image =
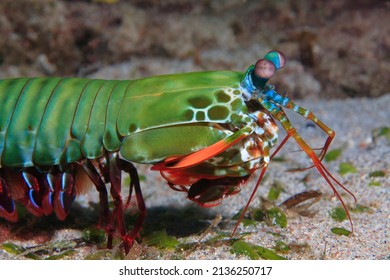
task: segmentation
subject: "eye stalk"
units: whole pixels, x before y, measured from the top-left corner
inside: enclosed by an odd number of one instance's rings
[[[270,78],[274,75],[276,71],[284,67],[285,63],[286,63],[286,59],[283,53],[278,51],[274,50],[267,53],[264,58],[257,61],[251,74],[253,83],[256,88],[261,90],[265,85]]]

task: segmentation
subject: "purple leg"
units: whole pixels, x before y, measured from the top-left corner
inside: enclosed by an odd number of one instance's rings
[[[4,170],[0,169],[0,217],[2,217],[11,222],[15,222],[18,220],[18,216],[15,208],[15,204],[13,199],[8,189],[8,185],[3,175],[3,171]]]
[[[45,197],[46,199],[42,201],[47,204],[52,204],[57,217],[60,220],[64,220],[67,216],[70,210],[70,208],[76,196],[75,175],[75,170],[72,165],[70,168],[63,172],[55,169],[46,174],[46,179],[51,190],[49,194]]]
[[[99,226],[103,228],[107,231],[108,238],[107,245],[108,248],[112,248],[113,230],[111,224],[110,214],[108,204],[108,196],[106,187],[100,175],[93,164],[89,160],[85,160],[81,165],[83,169],[91,180],[99,193],[100,211]]]
[[[36,216],[48,215],[52,213],[53,209],[51,204],[44,208],[43,201],[46,194],[50,192],[47,182],[44,178],[44,174],[39,171],[36,168],[32,167],[30,168],[26,168],[22,170],[21,175],[25,183],[24,191],[25,191],[24,199],[21,201],[29,212]]]
[[[112,153],[107,156],[107,161],[103,162],[95,162],[95,166],[91,161],[84,161],[81,165],[97,189],[100,195],[100,203],[101,209],[99,225],[105,229],[108,236],[107,247],[112,248],[113,237],[116,230],[117,230],[122,239],[125,252],[128,253],[135,239],[138,237],[144,221],[146,213],[146,209],[142,195],[137,171],[133,164],[125,161],[119,158],[117,153]],[[138,207],[140,213],[132,230],[128,234],[127,232],[124,219],[124,213],[127,207],[127,203],[124,204],[121,194],[121,170],[129,173],[131,181],[129,199],[130,200],[134,188]],[[114,204],[114,208],[111,214],[109,210],[107,190],[104,181],[109,181],[111,185],[110,194],[112,196]]]
[[[135,239],[139,236],[139,232],[143,224],[145,213],[145,205],[142,196],[137,171],[131,163],[119,159],[117,152],[107,155],[107,164],[98,164],[98,169],[105,179],[108,175],[108,180],[111,184],[110,193],[113,199],[114,207],[111,217],[111,222],[109,230],[113,233],[108,236],[112,236],[114,232],[117,228],[118,233],[122,239],[125,252],[128,253]],[[125,223],[124,214],[128,203],[124,204],[121,193],[121,172],[123,171],[128,172],[131,180],[130,187],[129,199],[130,201],[133,189],[135,189],[138,207],[140,211],[140,215],[137,219],[135,227],[128,234]]]
[[[120,170],[127,172],[130,176],[131,181],[130,182],[130,189],[128,201],[130,201],[133,189],[134,187],[138,208],[140,212],[135,224],[133,228],[124,238],[125,249],[131,247],[135,239],[139,237],[139,233],[143,225],[146,214],[146,208],[142,194],[140,186],[139,178],[137,170],[131,162],[128,162],[122,159],[118,159],[118,163]],[[128,253],[128,251],[125,252]]]
[[[121,194],[121,170],[118,165],[118,158],[116,153],[112,153],[114,154],[109,155],[109,178],[111,184],[110,193],[114,201],[114,209],[112,215],[113,219],[113,223],[117,223],[118,230],[120,235],[123,240],[126,240],[126,235],[127,233],[124,220],[124,211],[125,211]],[[126,253],[129,252],[131,245],[124,241],[124,248]]]

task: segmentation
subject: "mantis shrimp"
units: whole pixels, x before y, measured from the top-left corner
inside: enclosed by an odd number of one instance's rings
[[[151,164],[153,170],[159,171],[173,190],[186,192],[189,199],[204,207],[216,206],[227,196],[237,194],[252,174],[261,169],[260,176],[248,202],[248,206],[261,182],[272,156],[269,151],[276,145],[278,138],[278,121],[287,134],[274,154],[291,138],[297,142],[346,209],[345,205],[335,186],[339,186],[352,195],[326,168],[321,162],[336,134],[311,112],[277,93],[272,85],[266,84],[276,71],[284,66],[286,59],[280,51],[271,51],[244,72],[212,71],[165,75],[135,80],[96,80],[81,78],[16,78],[0,80],[0,216],[11,222],[19,220],[15,203],[22,204],[31,213],[36,216],[55,214],[61,221],[66,218],[76,196],[85,189],[86,181],[90,180],[99,192],[100,208],[99,225],[107,231],[108,247],[112,247],[113,237],[117,235],[121,237],[125,252],[129,252],[134,240],[138,237],[146,215],[146,209],[136,168],[132,163]],[[285,109],[291,110],[310,120],[328,135],[324,145],[318,155],[297,132],[285,113]],[[124,213],[134,193],[139,214],[133,227],[128,233],[124,220]],[[121,194],[121,171],[128,173],[130,177],[129,196],[126,203]],[[113,200],[113,208],[108,205],[109,193]]]

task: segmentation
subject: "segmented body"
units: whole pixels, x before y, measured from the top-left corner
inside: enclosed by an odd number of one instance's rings
[[[320,162],[335,134],[309,112],[274,92],[273,87],[265,85],[268,73],[259,77],[252,75],[257,68],[252,67],[245,73],[226,71],[216,71],[159,76],[131,81],[94,80],[75,78],[19,78],[0,81],[0,153],[1,157],[0,178],[0,215],[10,221],[17,221],[15,202],[21,203],[34,215],[48,215],[54,212],[59,219],[65,219],[76,194],[82,190],[87,178],[95,185],[100,194],[101,212],[100,225],[107,229],[109,247],[116,232],[123,238],[125,251],[129,250],[142,225],[145,214],[145,207],[136,170],[131,162],[153,164],[152,169],[159,171],[173,189],[187,192],[190,199],[203,206],[215,206],[224,196],[236,194],[254,171],[263,167],[262,177],[270,160],[269,150],[277,142],[277,126],[274,120],[279,120],[288,133],[288,137],[294,137],[311,158],[317,168],[332,187],[329,178],[334,179]],[[329,135],[324,147],[318,158],[310,147],[299,137],[283,112],[282,107],[290,108],[315,122]],[[132,231],[128,233],[124,224],[123,213],[128,204],[121,198],[121,170],[130,173],[130,198],[134,189],[140,214]],[[266,55],[265,67],[270,60],[276,70],[284,65],[280,52],[272,52]],[[110,193],[114,200],[114,208],[109,210],[106,183],[111,183]]]

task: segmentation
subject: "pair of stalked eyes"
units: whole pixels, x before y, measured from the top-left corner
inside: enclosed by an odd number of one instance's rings
[[[286,59],[284,55],[284,54],[279,51],[274,50],[269,52],[264,56],[264,58],[257,61],[254,67],[253,74],[255,76],[254,78],[267,80],[271,78],[274,74],[274,73],[285,65]]]

